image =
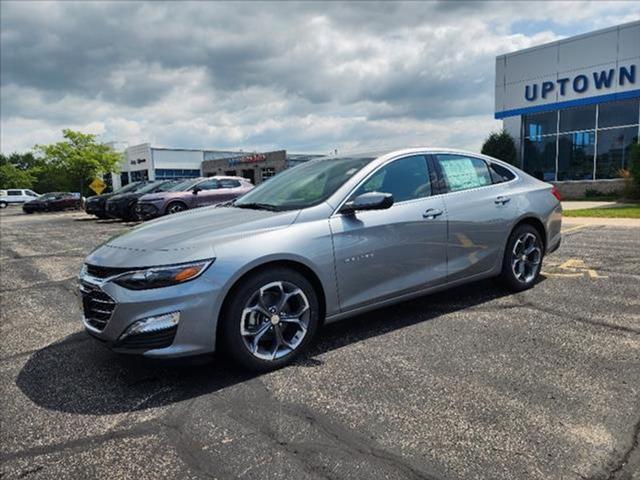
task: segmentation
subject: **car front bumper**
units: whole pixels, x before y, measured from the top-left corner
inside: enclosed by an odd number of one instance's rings
[[[79,279],[79,296],[82,306],[84,327],[89,334],[99,340],[118,353],[136,354],[157,358],[170,358],[210,353],[215,350],[215,336],[220,294],[218,283],[205,273],[201,277],[180,285],[146,290],[129,290],[114,283],[86,275]],[[127,335],[126,333],[135,323],[154,317],[161,317],[176,313],[180,316],[177,325],[153,331]]]
[[[127,214],[127,202],[106,202],[105,212],[109,217],[114,218],[121,219],[126,218]]]
[[[143,220],[146,220],[158,217],[162,215],[161,210],[158,206],[152,203],[137,203],[135,210],[138,217]]]

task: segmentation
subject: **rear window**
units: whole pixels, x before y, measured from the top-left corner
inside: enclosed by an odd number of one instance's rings
[[[515,174],[510,170],[498,164],[490,163],[490,171],[492,179],[494,184],[497,183],[501,183],[509,181],[515,179]]]

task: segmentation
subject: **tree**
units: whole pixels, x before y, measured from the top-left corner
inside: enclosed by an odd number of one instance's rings
[[[481,153],[504,161],[512,165],[517,166],[517,151],[514,139],[509,133],[504,130],[500,132],[494,132],[489,135],[485,141],[482,147]]]
[[[629,166],[630,180],[631,185],[628,192],[631,197],[636,198],[640,198],[640,143],[636,142],[632,146],[630,150],[629,162]]]
[[[17,188],[32,188],[34,182],[34,178],[28,171],[22,170],[5,160],[4,154],[0,164],[0,189]]]
[[[109,172],[117,171],[121,160],[121,154],[117,153],[109,146],[96,142],[95,135],[78,132],[66,128],[63,132],[64,140],[50,145],[36,145],[35,150],[40,153],[45,162],[45,167],[52,178],[58,181],[68,181],[70,191],[78,187],[83,195],[85,184],[91,179]]]

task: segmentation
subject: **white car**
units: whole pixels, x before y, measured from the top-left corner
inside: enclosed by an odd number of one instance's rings
[[[40,195],[28,189],[8,189],[0,192],[0,208],[4,208],[11,204],[21,204],[35,199],[39,197]]]

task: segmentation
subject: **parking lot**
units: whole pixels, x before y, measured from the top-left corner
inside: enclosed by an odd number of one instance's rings
[[[219,358],[157,363],[113,354],[83,332],[75,296],[76,276],[87,253],[96,245],[133,225],[115,221],[98,221],[79,212],[24,216],[18,207],[0,212],[1,230],[1,454],[3,478],[225,478],[554,479],[640,479],[640,228],[568,225],[560,250],[547,258],[542,279],[532,290],[513,295],[488,280],[387,308],[324,328],[311,351],[294,365],[265,375],[246,374]]]

